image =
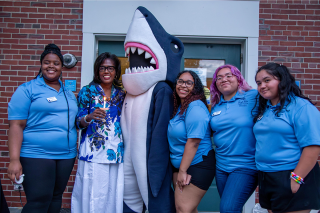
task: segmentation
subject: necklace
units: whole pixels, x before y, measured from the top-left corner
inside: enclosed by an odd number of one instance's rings
[[[107,101],[109,102],[111,100],[114,89],[114,86],[112,85],[110,96],[111,97],[107,97]]]

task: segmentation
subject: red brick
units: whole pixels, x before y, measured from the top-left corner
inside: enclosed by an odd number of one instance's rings
[[[67,9],[55,8],[54,11],[54,13],[61,14],[59,13],[63,13],[70,14],[71,13],[71,9]]]
[[[36,13],[38,14],[31,14],[33,13],[29,14],[29,18],[38,18],[36,19],[41,18],[45,18],[45,14],[40,14]]]
[[[33,13],[37,13],[37,11],[38,13],[37,8],[28,8],[24,7],[26,8],[21,8],[21,12]]]
[[[313,4],[315,5],[309,4],[306,5],[306,9],[310,9],[314,10],[318,9],[319,11],[320,8],[319,1],[318,4]]]
[[[17,7],[21,6],[26,7],[30,6],[30,2],[13,2],[14,6],[18,6]]]
[[[64,16],[63,14],[63,19],[79,19],[79,15],[69,15],[65,14]]]
[[[305,20],[306,18],[306,16],[304,15],[289,15],[289,19],[292,20]]]
[[[12,13],[12,17],[17,18],[28,18],[28,14],[26,13]]]
[[[57,3],[59,2],[55,3],[49,3],[48,1],[47,6],[47,7],[51,8],[56,7],[63,7],[63,3]]]
[[[11,47],[11,49],[27,49],[27,45],[23,45],[19,44],[21,45],[16,44],[12,44]]]
[[[58,29],[66,29],[66,26],[61,24],[59,24],[58,27]]]
[[[38,19],[38,23],[42,23],[41,24],[43,23],[48,24],[52,24],[55,22],[51,19]]]
[[[281,12],[281,10],[279,9],[264,9],[264,13],[276,14],[280,14]],[[272,17],[274,18],[273,15]]]
[[[54,40],[54,43],[58,45],[69,45],[69,40]]]
[[[265,19],[264,24],[269,25],[280,25],[280,21],[278,20],[266,20]]]
[[[306,14],[311,15],[309,14],[314,14],[314,10],[298,10],[298,14]],[[307,17],[306,17],[307,19],[309,18]]]
[[[316,31],[320,31],[320,27],[316,27],[306,26],[305,25],[304,30]]]
[[[304,37],[300,37],[288,36],[288,41],[304,41]]]
[[[306,20],[320,20],[320,16],[312,15],[306,15]]]
[[[297,46],[313,46],[313,42],[297,42]]]
[[[280,41],[280,45],[283,46],[296,46],[296,42],[292,41]]]
[[[261,0],[259,6],[261,8],[271,8],[271,4],[266,4],[264,1],[263,4]]]
[[[288,19],[288,15],[282,15],[284,14],[280,15],[272,14],[272,19]],[[291,19],[291,18],[290,17],[290,19]]]
[[[20,8],[18,7],[2,7],[2,11],[7,12],[20,12]]]
[[[270,19],[271,19],[271,14],[259,14],[259,18]]]
[[[36,30],[34,29],[20,29],[20,33],[27,34],[35,34],[36,32]]]
[[[318,63],[320,63],[320,58],[304,58],[304,62]]]
[[[4,49],[3,51],[2,49],[3,54],[18,54],[19,51],[17,50]]]
[[[37,23],[37,19],[21,19],[21,23]]]
[[[296,25],[297,22],[295,21],[281,21],[281,25]]]
[[[294,0],[295,4],[289,5],[289,9],[305,9],[305,5],[300,4],[296,4],[296,0]]]
[[[311,53],[306,53],[296,52],[295,55],[297,57],[311,57]]]
[[[309,34],[309,36],[318,36],[320,34],[317,32],[310,31]]]
[[[4,28],[3,31],[3,33],[19,33],[19,29],[13,29],[9,28],[8,30],[8,28]],[[8,35],[9,37],[9,34],[5,34]]]
[[[20,39],[19,42],[21,44],[35,44],[36,42],[36,40],[32,39]]]
[[[47,30],[37,29],[36,33],[37,31],[37,34],[52,34],[53,32],[53,30]]]
[[[12,34],[12,38],[27,38],[28,36],[28,34]]]
[[[272,8],[279,8],[284,9],[288,9],[288,4],[272,4]]]
[[[5,18],[3,19],[4,21],[2,22],[7,22],[16,23],[20,23],[20,18]]]
[[[308,52],[320,52],[320,48],[316,47],[305,47],[305,51]]]
[[[302,31],[304,27],[302,26],[287,26],[287,30],[292,30],[293,31],[297,30],[298,31]]]
[[[38,8],[38,12],[41,13],[54,13],[54,9],[48,8]]]
[[[271,49],[273,51],[287,51],[288,48],[284,46],[272,46]]]
[[[46,3],[36,2],[31,2],[31,6],[36,7],[46,7]]]
[[[289,10],[285,10],[281,9],[281,14],[297,14],[298,12],[298,10],[291,10],[291,9]]]

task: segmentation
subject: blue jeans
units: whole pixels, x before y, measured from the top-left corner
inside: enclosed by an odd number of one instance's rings
[[[258,173],[256,170],[241,168],[237,169],[231,173],[220,170],[217,167],[216,172],[216,182],[219,194],[221,199],[220,204],[220,213],[241,213],[244,205],[256,188],[258,183]]]

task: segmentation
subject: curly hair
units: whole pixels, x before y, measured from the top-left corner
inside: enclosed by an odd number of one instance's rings
[[[109,59],[113,61],[115,66],[116,72],[115,79],[114,77],[113,84],[118,87],[122,87],[122,84],[120,79],[121,73],[121,65],[120,61],[116,55],[108,52],[106,52],[101,54],[100,54],[95,61],[94,66],[94,73],[93,82],[99,84],[102,82],[99,75],[99,68],[103,62],[107,59]]]
[[[239,84],[238,87],[238,91],[243,91],[245,92],[251,89],[253,89],[249,85],[245,80],[238,68],[232,65],[226,64],[228,65],[223,65],[217,68],[214,74],[213,73],[213,78],[212,83],[210,87],[211,99],[211,106],[213,107],[218,103],[220,102],[221,93],[218,89],[216,85],[216,81],[218,72],[222,69],[224,68],[228,68],[230,69],[232,74],[237,78]]]
[[[269,63],[265,65],[261,67],[260,67],[256,73],[255,78],[256,79],[258,73],[263,70],[267,72],[269,74],[273,76],[280,81],[279,85],[278,86],[278,92],[280,105],[281,106],[276,109],[276,116],[279,116],[280,111],[285,107],[286,100],[287,102],[288,100],[287,105],[291,103],[292,99],[292,94],[293,94],[298,97],[308,100],[311,104],[314,104],[310,99],[302,94],[302,92],[295,82],[295,78],[291,75],[289,70],[286,66],[275,63]],[[259,101],[258,112],[255,116],[254,118],[254,122],[256,122],[259,117],[263,115],[267,107],[267,104],[268,100],[264,98],[260,95],[258,101]]]
[[[42,65],[42,62],[45,56],[48,54],[53,53],[51,54],[56,54],[59,58],[61,62],[61,63],[63,67],[63,61],[64,63],[63,56],[61,53],[61,52],[60,48],[56,45],[52,43],[51,43],[47,45],[46,46],[40,57],[40,62]],[[36,77],[35,78],[41,74],[41,67]]]
[[[183,115],[183,114],[187,109],[190,103],[196,100],[201,100],[207,107],[206,98],[204,92],[203,85],[200,79],[197,74],[193,71],[187,70],[180,72],[176,79],[176,82],[175,82],[173,95],[174,107],[172,118],[175,116],[178,110],[180,105],[181,105],[179,115]],[[185,100],[182,105],[181,102],[181,101],[176,91],[177,81],[182,74],[185,74],[183,73],[188,73],[193,77],[194,81],[194,87],[192,91],[186,96]]]

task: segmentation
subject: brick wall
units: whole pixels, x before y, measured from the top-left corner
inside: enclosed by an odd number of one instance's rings
[[[0,176],[5,196],[9,206],[17,207],[21,207],[19,193],[13,190],[13,186],[8,178],[6,173],[9,162],[7,143],[8,136],[7,105],[14,91],[23,83],[32,80],[39,70],[40,66],[40,55],[43,51],[46,44],[50,43],[54,43],[58,45],[62,51],[62,54],[71,53],[77,57],[78,61],[77,65],[71,69],[63,68],[63,80],[72,79],[77,79],[77,91],[79,91],[80,83],[82,40],[82,9],[83,5],[82,0],[50,0],[46,1],[40,0],[24,0],[20,1],[12,0],[0,1],[0,86],[0,170]],[[69,182],[63,197],[63,207],[69,207],[71,194],[75,177],[75,171],[73,171]],[[23,195],[23,204],[26,201]]]
[[[314,102],[320,102],[320,4],[319,0],[260,0],[260,10],[259,21],[260,25],[259,38],[259,67],[269,62],[274,62],[283,64],[290,68],[297,80],[301,80],[301,88],[305,94]],[[316,105],[320,111],[320,103]]]

